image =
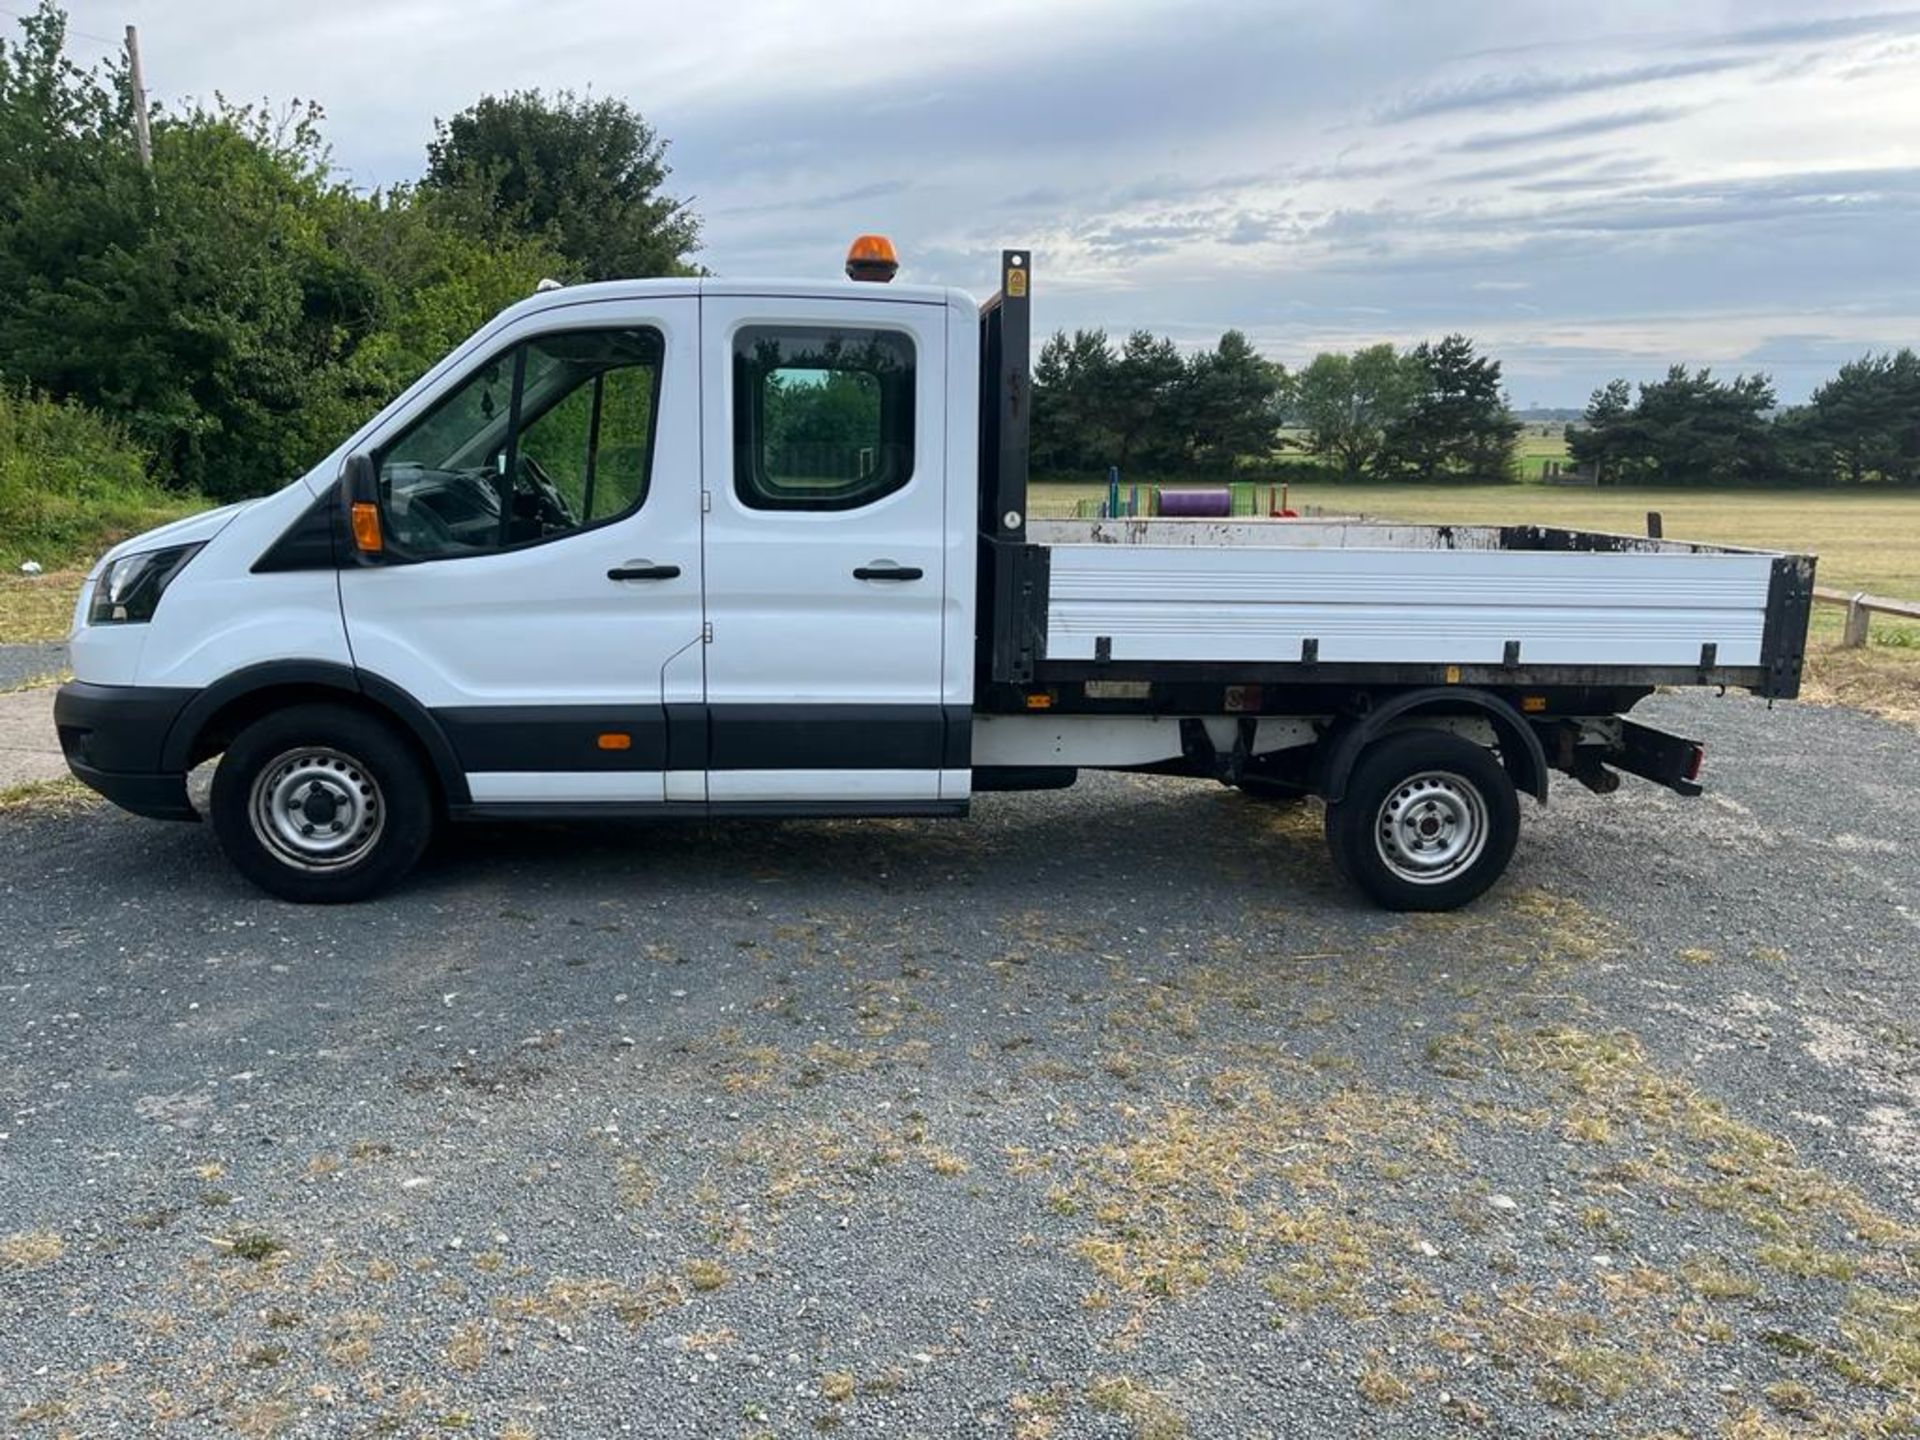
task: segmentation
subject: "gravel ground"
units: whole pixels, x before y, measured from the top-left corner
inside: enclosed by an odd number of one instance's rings
[[[64,674],[68,667],[65,643],[59,642],[44,643],[0,644],[0,692],[46,681]]]
[[[0,818],[0,1422],[25,1435],[775,1435],[1240,1436],[1485,1433],[1767,1435],[1914,1424],[1920,1401],[1920,982],[1916,735],[1851,712],[1676,695],[1648,704],[1654,719],[1708,738],[1714,794],[1691,803],[1638,784],[1604,801],[1568,785],[1534,814],[1509,881],[1466,915],[1394,918],[1359,908],[1329,874],[1312,809],[1267,808],[1209,784],[1093,776],[1065,794],[982,797],[973,820],[459,831],[399,895],[351,910],[295,910],[243,888],[202,829],[142,822],[106,809]]]

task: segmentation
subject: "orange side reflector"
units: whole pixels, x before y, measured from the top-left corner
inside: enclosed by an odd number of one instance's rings
[[[351,508],[351,522],[354,541],[358,550],[369,553],[380,553],[383,549],[383,541],[377,504],[370,502],[355,502]]]
[[[1041,710],[1050,709],[1053,704],[1053,695],[1048,692],[1035,692],[1028,694],[1025,698],[1026,708],[1030,710]]]
[[[630,734],[619,732],[607,732],[599,735],[597,739],[598,748],[610,751],[622,751],[631,749],[632,741]]]
[[[1522,696],[1522,710],[1527,713],[1541,713],[1547,709],[1547,697],[1540,695]]]

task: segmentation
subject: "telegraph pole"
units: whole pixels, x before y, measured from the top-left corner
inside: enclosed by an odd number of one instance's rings
[[[143,79],[136,26],[129,24],[126,28],[126,46],[129,64],[129,76],[132,95],[134,131],[139,158],[144,170],[151,174],[152,159],[147,97]]]

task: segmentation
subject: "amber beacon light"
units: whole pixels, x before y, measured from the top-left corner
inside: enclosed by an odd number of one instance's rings
[[[857,237],[848,251],[845,270],[850,280],[886,283],[893,278],[899,267],[897,256],[892,242],[884,235],[867,234]]]

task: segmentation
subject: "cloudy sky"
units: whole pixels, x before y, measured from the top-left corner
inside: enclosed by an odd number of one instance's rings
[[[433,122],[491,91],[570,87],[629,99],[672,141],[673,187],[705,218],[704,262],[722,274],[833,275],[851,234],[883,229],[901,246],[905,278],[990,290],[1003,243],[1034,249],[1039,326],[1146,327],[1200,344],[1232,325],[1290,364],[1321,349],[1467,330],[1504,359],[1515,404],[1576,405],[1610,375],[1650,378],[1674,361],[1770,372],[1789,401],[1861,350],[1920,342],[1920,12],[1811,0],[1614,0],[1608,6],[1460,0],[1163,4],[1148,0],[854,4],[761,0],[693,6],[621,0],[70,0],[78,55],[98,55],[129,20],[140,25],[149,86],[157,97],[314,98],[324,105],[338,165],[364,186],[416,176]]]

